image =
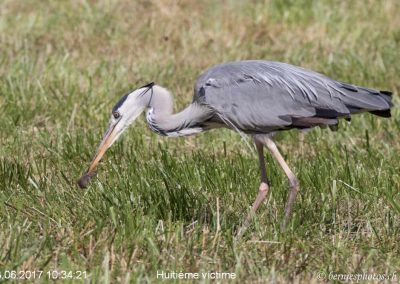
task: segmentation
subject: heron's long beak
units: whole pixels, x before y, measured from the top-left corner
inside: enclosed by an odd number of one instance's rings
[[[88,185],[92,177],[96,175],[95,169],[97,165],[105,153],[108,148],[109,148],[122,132],[123,128],[119,127],[120,120],[110,123],[108,129],[104,135],[102,140],[92,161],[88,169],[82,176],[78,181],[79,188],[86,188]]]
[[[87,172],[87,174],[93,173],[96,168],[97,165],[105,153],[106,151],[111,145],[114,141],[118,133],[116,126],[118,125],[119,121],[115,122],[117,123],[110,124],[108,129],[104,135],[102,140],[94,157],[91,163]]]

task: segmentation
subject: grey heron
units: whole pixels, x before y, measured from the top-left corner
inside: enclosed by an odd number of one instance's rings
[[[252,137],[254,141],[258,155],[261,178],[258,194],[244,223],[238,233],[240,237],[251,223],[251,218],[267,195],[269,188],[263,150],[265,146],[283,170],[289,181],[289,191],[282,226],[284,228],[289,219],[296,196],[299,190],[299,183],[295,175],[283,158],[272,138],[275,132],[292,129],[307,129],[317,126],[328,126],[335,129],[340,118],[350,119],[351,114],[367,112],[383,117],[390,117],[391,99],[391,92],[371,89],[334,80],[322,74],[285,63],[255,60],[224,63],[211,67],[199,76],[195,85],[193,101],[189,106],[180,112],[174,114],[172,96],[168,90],[158,85],[151,83],[130,92],[123,96],[113,107],[108,128],[87,171],[78,182],[80,187],[85,188],[94,174],[98,163],[106,151],[143,111],[147,110],[146,120],[150,129],[160,135],[174,137],[191,135],[215,128],[224,127]]]

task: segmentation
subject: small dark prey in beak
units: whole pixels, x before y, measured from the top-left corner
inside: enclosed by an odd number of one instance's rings
[[[78,181],[78,186],[82,189],[88,188],[87,187],[90,182],[91,178],[95,176],[98,173],[94,172],[85,172]]]

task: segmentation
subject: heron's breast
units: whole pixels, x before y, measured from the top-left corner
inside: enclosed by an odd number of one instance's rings
[[[166,135],[164,131],[159,128],[156,123],[154,115],[154,110],[155,109],[151,108],[147,111],[146,116],[147,123],[150,129],[156,133],[162,135]]]

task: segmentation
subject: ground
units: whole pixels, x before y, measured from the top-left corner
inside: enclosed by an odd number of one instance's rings
[[[44,271],[38,282],[49,282],[51,277],[63,277],[70,282],[79,282],[76,271],[84,271],[91,282],[155,282],[162,273],[185,272],[234,272],[235,282],[322,282],[364,273],[395,282],[394,273],[400,277],[400,158],[400,118],[398,93],[400,89],[400,5],[397,0],[375,1],[193,1],[22,1],[2,0],[0,7],[0,277],[29,277],[24,271]],[[195,79],[204,69],[217,63],[241,59],[263,59],[287,62],[321,72],[333,78],[358,85],[393,91],[394,108],[390,120],[366,114],[353,117],[351,123],[343,121],[336,133],[326,129],[315,129],[307,133],[303,145],[296,130],[279,134],[276,141],[288,162],[300,180],[301,188],[287,232],[279,231],[289,184],[277,164],[267,154],[268,172],[271,182],[270,193],[243,239],[235,242],[233,237],[257,194],[259,176],[256,152],[248,148],[238,135],[228,130],[216,130],[189,138],[164,138],[150,132],[142,116],[107,153],[91,186],[85,190],[77,188],[76,181],[86,168],[106,128],[112,106],[126,91],[153,81],[170,89],[175,96],[175,108],[179,110],[191,101]]]

